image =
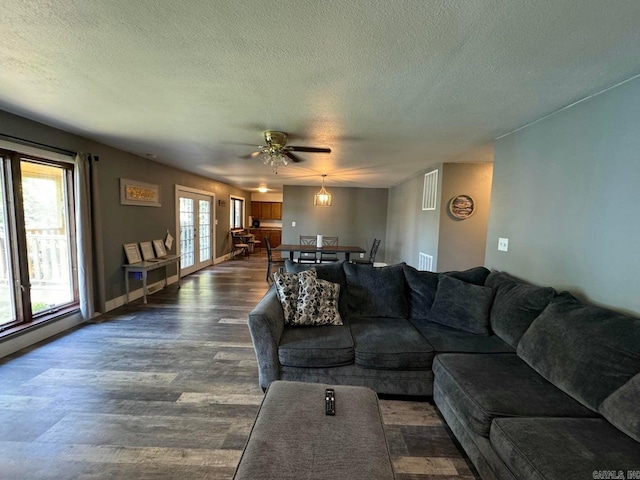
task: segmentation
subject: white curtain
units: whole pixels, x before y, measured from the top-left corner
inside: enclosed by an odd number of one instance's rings
[[[97,188],[98,170],[98,158],[90,154],[78,154],[75,159],[75,173],[76,229],[78,248],[78,276],[80,309],[84,319],[91,319],[96,313],[96,308],[103,312],[105,307],[103,275],[103,266],[101,224],[99,217],[99,197]]]

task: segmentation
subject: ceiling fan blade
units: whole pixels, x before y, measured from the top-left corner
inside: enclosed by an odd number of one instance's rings
[[[238,157],[244,159],[249,159],[254,158],[260,155],[262,153],[259,151],[254,151],[254,152],[244,155]]]
[[[326,148],[307,147],[299,146],[288,146],[287,148],[291,150],[292,151],[307,152],[318,153],[330,153],[332,149]]]
[[[296,163],[304,161],[304,160],[290,152],[291,151],[288,151],[284,152],[284,154],[293,161],[292,162]]]

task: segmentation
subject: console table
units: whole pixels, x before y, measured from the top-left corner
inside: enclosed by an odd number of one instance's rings
[[[165,278],[165,288],[168,284],[167,267],[168,265],[177,264],[178,274],[178,289],[180,286],[179,282],[180,278],[180,256],[176,255],[167,255],[166,257],[124,265],[125,273],[126,301],[129,304],[129,274],[133,272],[138,272],[142,274],[143,290],[143,301],[146,305],[148,292],[147,285],[147,276],[148,272],[160,268],[164,268]]]

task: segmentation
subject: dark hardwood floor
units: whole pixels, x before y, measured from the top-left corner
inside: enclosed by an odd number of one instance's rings
[[[268,288],[264,278],[267,262],[264,253],[207,268],[182,280],[180,290],[175,284],[150,296],[147,306],[140,299],[54,338],[0,360],[0,479],[231,479],[263,395],[257,381],[257,366],[246,322],[247,315]],[[432,404],[425,402],[382,400],[381,405],[398,480],[421,479],[471,479],[478,478],[451,438]]]

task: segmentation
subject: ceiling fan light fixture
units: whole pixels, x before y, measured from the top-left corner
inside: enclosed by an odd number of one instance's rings
[[[265,165],[270,166],[275,174],[277,174],[277,168],[281,165],[287,166],[289,162],[288,158],[286,157],[280,149],[273,147],[263,149],[262,154],[262,160]]]
[[[314,199],[314,206],[323,206],[327,207],[332,206],[332,195],[325,189],[324,184],[324,178],[328,175],[324,174],[322,176],[322,187],[319,192],[315,194]]]

